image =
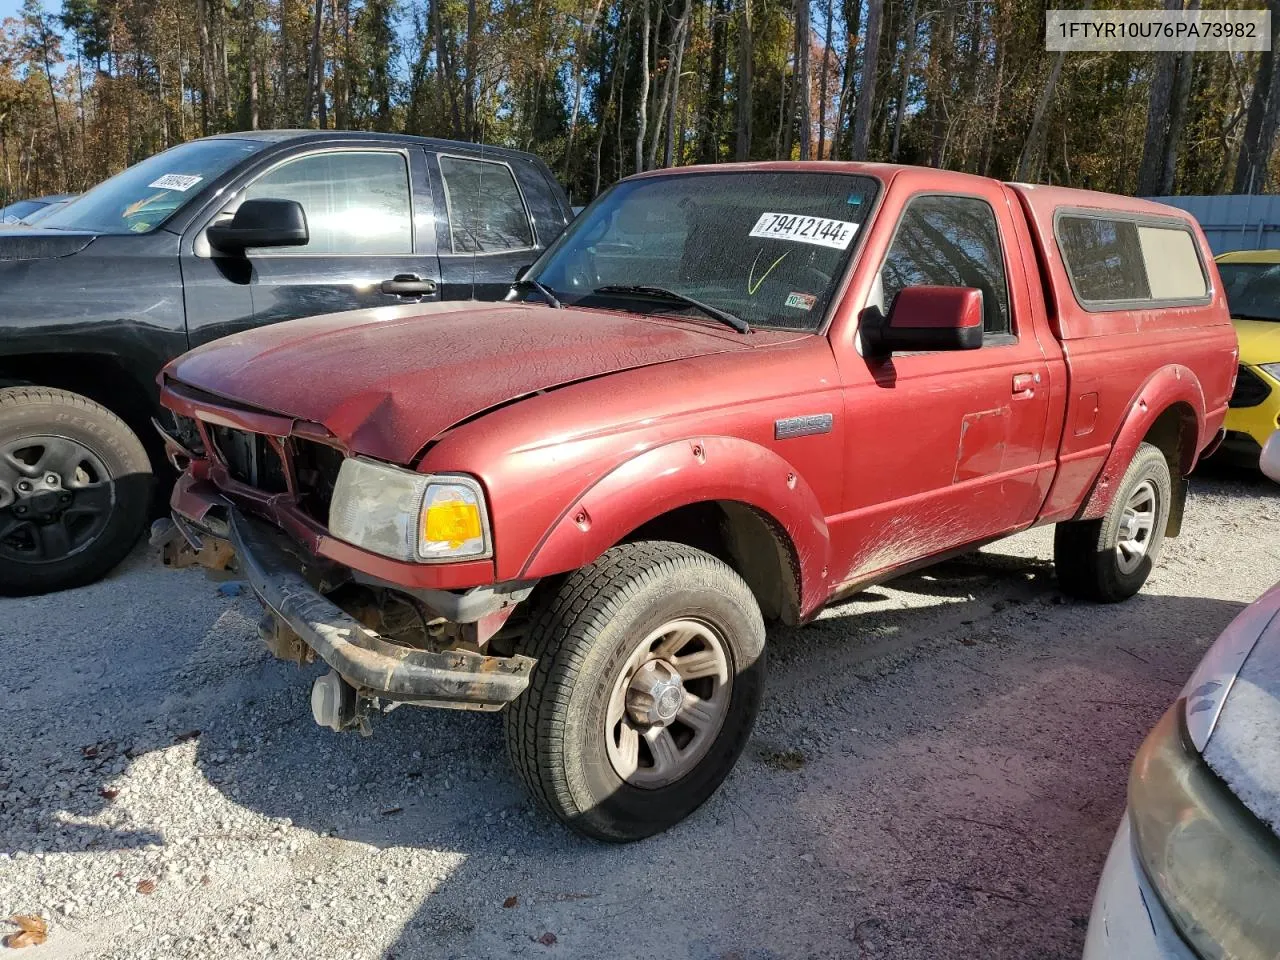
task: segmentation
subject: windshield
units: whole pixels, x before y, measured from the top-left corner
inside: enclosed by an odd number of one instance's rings
[[[737,171],[722,173],[681,174],[624,181],[605,193],[575,220],[529,274],[567,304],[705,316],[698,308],[670,297],[647,296],[608,288],[659,287],[726,312],[757,326],[818,331],[874,200],[878,182],[869,177],[827,173]]]
[[[45,228],[89,231],[108,234],[149,233],[199,193],[208,183],[266,145],[262,140],[210,139],[189,142],[142,161],[100,184],[73,202],[44,218],[40,225]]]
[[[42,209],[46,205],[40,200],[21,200],[0,209],[0,223],[18,223],[31,214]]]
[[[1236,317],[1280,322],[1280,263],[1269,264],[1259,263],[1221,263],[1218,265],[1231,316]]]

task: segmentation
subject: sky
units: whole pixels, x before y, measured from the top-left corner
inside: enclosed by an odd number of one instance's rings
[[[22,0],[0,0],[0,20],[17,15],[21,12]]]

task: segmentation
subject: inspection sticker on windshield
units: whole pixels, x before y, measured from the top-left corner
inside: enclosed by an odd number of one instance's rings
[[[841,250],[847,249],[855,235],[858,227],[856,223],[811,216],[767,212],[762,214],[750,232],[750,236],[814,244]]]
[[[149,184],[149,188],[166,189],[185,192],[195,186],[203,180],[203,176],[195,175],[169,174],[163,176]]]
[[[789,308],[793,308],[808,311],[812,309],[816,302],[817,296],[798,292],[791,292],[784,301],[784,305]]]

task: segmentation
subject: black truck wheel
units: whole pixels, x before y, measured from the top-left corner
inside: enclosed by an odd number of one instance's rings
[[[1077,598],[1107,603],[1128,599],[1139,591],[1147,579],[1158,557],[1169,517],[1172,498],[1171,474],[1164,454],[1154,445],[1142,443],[1121,480],[1108,512],[1101,519],[1060,523],[1055,529],[1055,566],[1060,587],[1066,593]]]
[[[645,542],[615,546],[592,564],[574,573],[536,614],[524,652],[538,659],[529,688],[506,711],[505,727],[509,758],[531,792],[553,815],[584,835],[607,841],[633,841],[655,834],[682,820],[710,797],[733,767],[750,734],[762,696],[765,670],[764,627],[759,607],[744,581],[724,563],[704,552],[675,543]]]
[[[120,562],[136,542],[146,519],[153,483],[151,465],[141,442],[119,417],[95,402],[71,392],[39,387],[0,388],[0,593],[10,595],[33,594],[77,586],[95,581]]]

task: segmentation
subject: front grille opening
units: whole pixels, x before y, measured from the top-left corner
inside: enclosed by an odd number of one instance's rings
[[[1242,364],[1238,369],[1236,384],[1232,395],[1229,401],[1229,406],[1235,408],[1245,408],[1258,406],[1264,402],[1271,392],[1268,384]]]
[[[241,483],[270,494],[285,493],[288,488],[284,465],[276,451],[266,436],[213,424],[208,426],[213,444],[232,478]]]
[[[330,506],[339,471],[345,458],[339,450],[324,444],[294,437],[290,442],[292,446],[292,456],[299,506],[308,516],[322,524],[328,525]]]

